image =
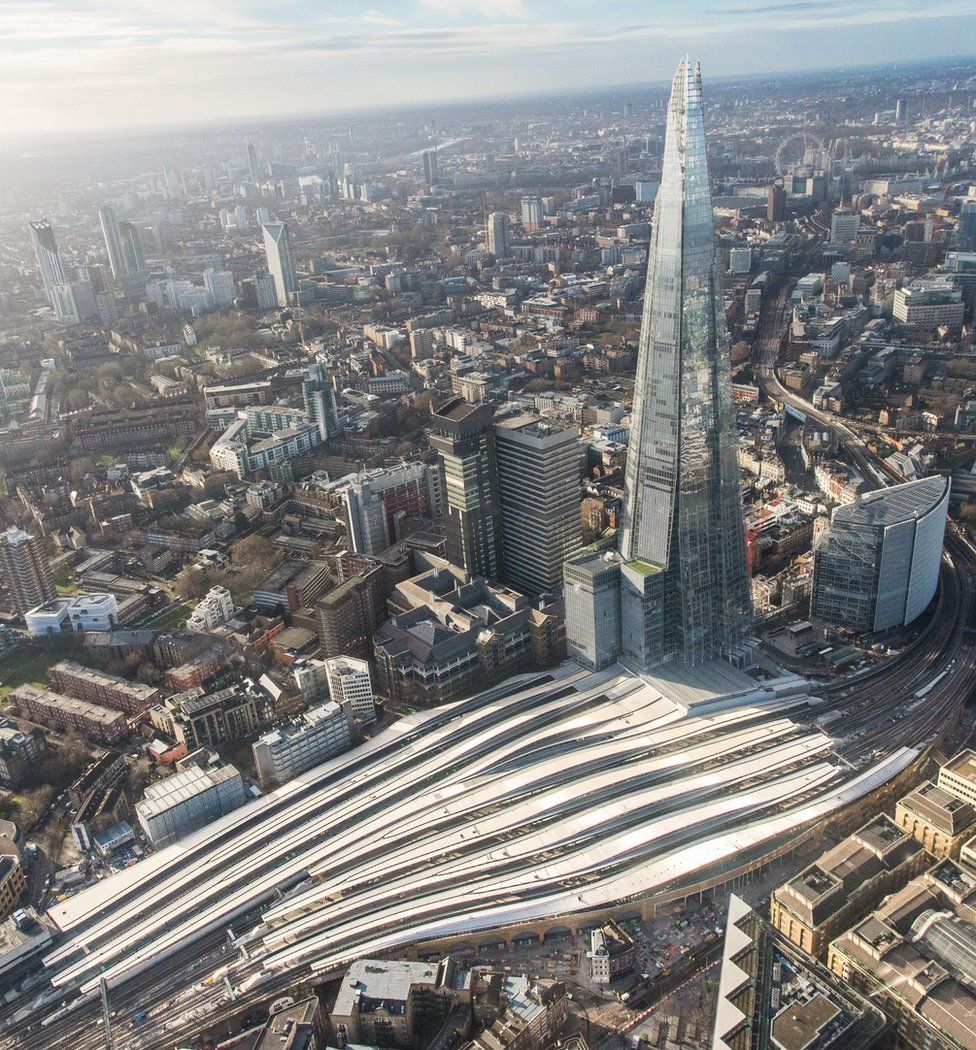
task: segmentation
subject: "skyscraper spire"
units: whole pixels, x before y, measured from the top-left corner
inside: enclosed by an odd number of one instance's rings
[[[701,98],[700,67],[684,60],[675,74],[668,112],[661,185],[656,200],[645,293],[625,487],[626,493],[620,548],[623,563],[621,585],[621,642],[624,654],[638,666],[650,666],[676,656],[697,663],[732,651],[748,632],[750,607],[735,428],[721,280],[716,261]]]

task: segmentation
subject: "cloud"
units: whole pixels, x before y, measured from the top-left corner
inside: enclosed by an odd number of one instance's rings
[[[710,53],[709,72],[782,68],[791,61],[806,69],[822,58],[828,32],[847,26],[874,26],[876,33],[830,35],[830,64],[889,58],[887,45],[874,43],[888,26],[904,40],[903,57],[911,57],[916,38],[928,33],[927,55],[963,50],[964,41],[946,32],[940,18],[970,14],[972,0],[933,0],[924,8],[912,0],[686,0],[680,7],[664,0],[577,0],[370,0],[365,10],[337,0],[149,0],[0,0],[0,86],[5,104],[0,136],[78,128],[93,124],[154,123],[315,110],[593,84],[665,78],[684,51]],[[910,31],[896,28],[909,18],[917,21]]]
[[[472,15],[487,19],[499,17],[518,18],[527,18],[530,14],[525,0],[419,0],[420,7],[432,10],[444,15],[460,18]]]

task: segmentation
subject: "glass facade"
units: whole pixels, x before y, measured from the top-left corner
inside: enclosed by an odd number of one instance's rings
[[[734,651],[748,632],[751,617],[735,428],[721,280],[716,261],[702,110],[700,70],[685,61],[675,75],[668,115],[661,185],[655,203],[626,476],[626,497],[620,547],[625,563],[634,564],[632,600],[623,604],[624,621],[643,620],[621,624],[625,653],[641,667],[679,656],[695,664]],[[641,645],[628,645],[627,638],[643,640]],[[658,571],[649,579],[648,567]]]

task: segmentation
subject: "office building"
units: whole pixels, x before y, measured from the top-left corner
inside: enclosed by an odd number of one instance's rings
[[[304,702],[310,705],[317,705],[330,698],[330,686],[327,663],[323,660],[312,658],[304,658],[295,661],[290,668],[294,680]]]
[[[957,327],[963,323],[966,308],[962,298],[962,292],[954,283],[950,274],[929,278],[919,278],[901,288],[895,290],[891,317],[903,325],[920,328],[935,328],[940,326]]]
[[[438,156],[436,148],[423,151],[422,157],[424,180],[430,188],[437,183],[439,175],[438,172]]]
[[[491,584],[480,576],[467,580],[461,568],[444,563],[396,586],[389,600],[390,609],[403,610],[375,630],[373,650],[383,691],[396,701],[429,705],[458,699],[531,668],[551,666],[565,656],[561,603],[535,606],[523,594]]]
[[[124,262],[130,277],[147,270],[141,237],[138,227],[128,221],[119,221],[118,227]]]
[[[621,587],[620,556],[615,550],[599,552],[590,551],[568,561],[564,567],[564,595],[568,654],[581,664],[593,670],[600,670],[612,664],[620,654],[620,591]]]
[[[970,200],[961,204],[956,230],[955,244],[958,252],[971,253],[976,252],[976,200]]]
[[[520,203],[521,213],[521,222],[524,229],[530,231],[542,229],[544,215],[544,208],[542,198],[538,196],[523,196]]]
[[[939,769],[937,786],[955,798],[976,808],[976,751],[964,750]]]
[[[543,420],[535,415],[516,415],[497,420],[494,427],[499,501],[501,512],[503,547],[503,580],[525,594],[537,594],[557,588],[563,579],[563,563],[577,553],[582,543],[580,509],[581,447],[577,427]]]
[[[590,978],[596,984],[608,984],[633,972],[636,955],[636,946],[634,938],[615,921],[611,921],[603,926],[592,930],[590,934],[590,948],[587,955],[590,965]]]
[[[939,859],[950,858],[957,859],[964,842],[971,837],[976,829],[976,810],[972,803],[963,800],[936,783],[927,781],[896,802],[895,820],[900,828],[910,834],[933,856]]]
[[[53,228],[48,219],[29,223],[31,238],[38,263],[45,292],[51,305],[55,305],[54,288],[68,281],[67,274],[61,259]]]
[[[315,994],[296,1003],[289,997],[284,997],[272,1004],[271,1015],[257,1026],[243,1034],[239,1050],[276,1050],[324,1050],[328,1046],[320,1001]]]
[[[831,217],[831,233],[830,242],[835,245],[844,244],[852,245],[855,241],[860,227],[860,215],[850,209],[838,208],[833,213]]]
[[[298,285],[292,249],[290,227],[285,223],[269,223],[262,226],[268,270],[274,281],[277,297],[277,306],[286,307],[289,303],[291,296],[297,291]]]
[[[446,1016],[453,1004],[455,964],[447,958],[442,964],[370,958],[354,962],[343,976],[331,1017],[341,1045],[381,1046],[408,1050],[415,1045],[415,1036],[421,1025]],[[376,1003],[383,1003],[383,1010],[377,1009]]]
[[[786,220],[786,190],[781,180],[771,184],[768,189],[766,221],[775,222]]]
[[[928,606],[937,588],[951,481],[947,477],[934,476],[865,494],[835,509],[829,528],[819,535],[815,548],[810,617],[859,633],[872,633],[912,622]]]
[[[700,72],[685,61],[675,75],[668,113],[661,187],[656,198],[625,482],[625,500],[621,534],[621,646],[635,666],[646,668],[678,656],[695,665],[721,655],[733,656],[748,633],[751,613],[735,427],[721,279],[715,251],[702,111]]]
[[[323,661],[327,678],[329,695],[338,704],[348,706],[354,716],[366,725],[376,720],[376,713],[368,661],[345,656],[339,656]]]
[[[160,848],[229,813],[247,801],[247,792],[241,775],[232,764],[205,767],[190,763],[184,769],[148,786],[142,800],[135,805],[137,819],[143,831],[154,847]]]
[[[334,385],[328,366],[324,361],[319,360],[307,367],[305,379],[301,382],[306,413],[311,421],[318,427],[321,441],[327,441],[341,434],[342,430],[339,418]]]
[[[10,594],[14,610],[22,615],[42,604],[57,597],[54,577],[42,541],[20,528],[12,526],[0,535],[0,577]]]
[[[125,258],[119,221],[114,210],[108,206],[103,206],[98,212],[100,224],[109,260],[109,264],[114,278],[119,281],[129,275],[129,269]]]
[[[506,259],[510,253],[510,222],[508,212],[490,212],[487,219],[486,245],[488,252],[499,260]]]
[[[860,911],[856,921],[830,944],[827,963],[830,970],[853,990],[868,997],[887,1014],[898,1035],[891,1045],[908,1050],[970,1050],[976,1043],[976,875],[945,858],[884,900],[873,912]]]
[[[259,181],[260,175],[260,170],[255,146],[250,140],[246,144],[246,159],[248,172],[250,179],[254,182]]]
[[[921,844],[886,815],[879,814],[773,892],[771,903],[771,924],[785,937],[810,955],[824,960],[831,940],[843,931],[857,915],[874,906],[885,896],[922,871],[926,863],[926,854]]]
[[[895,111],[895,122],[899,124],[903,124],[906,122],[907,110],[907,104],[905,98],[900,98],[896,100]]]
[[[269,790],[329,759],[348,750],[353,744],[349,707],[332,700],[305,712],[288,723],[276,727],[260,736],[252,746],[257,777],[263,789]]]
[[[446,524],[447,556],[449,561],[464,568],[472,576],[484,576],[493,580],[500,579],[502,560],[502,535],[493,420],[494,406],[487,404],[474,406],[459,398],[454,398],[441,405],[432,416],[429,442],[438,454]]]
[[[1,854],[0,859],[0,921],[6,919],[16,908],[28,885],[26,873],[19,857],[11,854]]]

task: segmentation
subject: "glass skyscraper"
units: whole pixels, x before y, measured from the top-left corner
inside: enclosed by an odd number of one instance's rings
[[[737,445],[721,280],[716,258],[702,109],[700,68],[684,61],[675,74],[668,112],[661,184],[655,203],[625,484],[626,495],[620,547],[622,559],[622,651],[641,667],[679,656],[694,664],[733,651],[748,631],[751,612],[737,456]]]
[[[735,426],[721,280],[716,261],[702,109],[700,70],[685,60],[675,74],[668,112],[661,184],[655,202],[625,481],[625,504],[620,540],[620,648],[628,663],[641,670],[677,657],[693,664],[734,654],[750,631],[751,611]]]

